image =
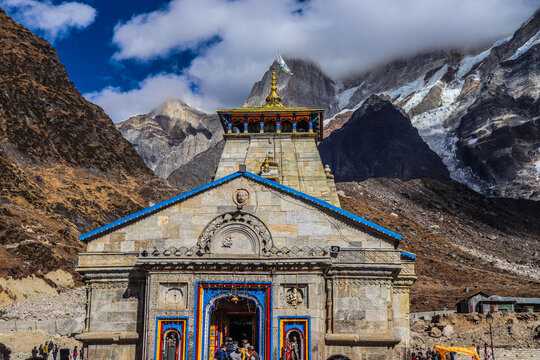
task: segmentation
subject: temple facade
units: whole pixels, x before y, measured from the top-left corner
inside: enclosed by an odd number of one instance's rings
[[[221,346],[232,347],[237,343],[256,352],[262,360],[315,360],[338,359],[365,360],[403,359],[409,342],[409,313],[410,289],[415,280],[415,255],[399,250],[401,235],[341,208],[331,170],[322,164],[316,145],[322,137],[323,110],[282,105],[278,92],[275,69],[265,106],[218,110],[224,128],[226,144],[213,181],[81,235],[88,247],[79,257],[78,268],[87,286],[87,311],[85,331],[77,336],[84,344],[85,359],[213,360]]]

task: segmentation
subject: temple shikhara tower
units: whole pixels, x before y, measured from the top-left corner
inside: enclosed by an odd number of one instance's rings
[[[256,351],[262,360],[368,360],[403,359],[409,342],[409,313],[410,289],[415,280],[415,255],[398,249],[402,238],[399,234],[341,208],[331,170],[322,164],[317,148],[323,134],[323,109],[285,106],[279,96],[277,86],[278,70],[274,68],[268,98],[263,106],[217,110],[225,131],[225,147],[213,181],[81,235],[81,240],[87,242],[87,250],[79,256],[78,269],[87,285],[87,313],[85,329],[78,337],[84,344],[85,359],[213,360],[223,345],[228,352],[238,344],[241,353]]]

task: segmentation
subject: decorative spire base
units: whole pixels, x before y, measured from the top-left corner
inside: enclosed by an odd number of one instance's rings
[[[277,91],[277,72],[275,68],[273,66],[271,74],[271,86],[269,95],[266,98],[266,102],[265,107],[278,107],[282,108],[286,106],[282,103],[282,100]]]

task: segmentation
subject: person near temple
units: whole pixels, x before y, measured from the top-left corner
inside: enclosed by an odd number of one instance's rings
[[[258,354],[255,350],[253,346],[251,345],[249,345],[248,348],[248,356],[247,360],[260,360],[260,358]]]
[[[43,346],[43,355],[42,355],[44,359],[48,359],[49,349],[49,347],[48,342],[45,342]]]
[[[36,346],[34,346],[31,352],[32,359],[33,359],[37,358],[38,352],[38,350]]]
[[[222,344],[215,353],[214,357],[215,359],[216,360],[228,360],[229,357],[227,352],[227,348],[225,344]]]
[[[7,346],[2,343],[0,343],[0,359],[3,360],[9,360],[11,356],[11,351]]]
[[[57,360],[59,349],[57,344],[54,344],[54,346],[52,352],[53,360]]]
[[[234,345],[233,341],[231,337],[227,337],[225,341],[226,351],[229,358],[230,356],[230,355],[234,350]]]
[[[48,344],[48,350],[50,354],[52,354],[54,347],[55,344],[54,343],[51,339]]]
[[[243,358],[243,354],[240,351],[240,349],[236,343],[234,346],[234,351],[230,353],[229,357],[230,357],[231,360],[246,360]]]
[[[72,359],[74,360],[78,360],[79,358],[78,356],[79,354],[77,346],[75,346],[73,351],[72,354]]]
[[[250,345],[248,340],[245,338],[244,337],[241,341],[240,353],[242,354],[242,359],[245,360],[249,358],[249,352],[248,350],[251,345]]]

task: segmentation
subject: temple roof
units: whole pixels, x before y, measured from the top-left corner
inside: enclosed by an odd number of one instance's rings
[[[280,113],[284,112],[288,113],[311,112],[319,112],[325,110],[321,108],[297,107],[291,107],[284,105],[278,92],[277,81],[277,70],[273,67],[271,74],[271,84],[270,91],[263,106],[252,106],[250,107],[246,106],[237,108],[221,109],[217,110],[218,114],[233,113],[231,114],[246,113]]]
[[[216,113],[222,114],[229,113],[233,114],[254,113],[286,113],[321,112],[325,110],[321,108],[297,107],[291,107],[287,106],[283,107],[269,106],[262,106],[247,107],[242,107],[226,109],[218,109]]]
[[[382,226],[350,212],[333,205],[325,201],[271,180],[262,177],[250,172],[239,171],[180,194],[156,204],[138,211],[134,212],[107,224],[80,235],[79,239],[82,241],[90,240],[130,224],[134,222],[156,213],[161,210],[199,194],[240,177],[243,177],[276,190],[287,194],[293,197],[306,202],[320,209],[327,211],[333,215],[351,224],[362,227],[365,231],[374,233],[381,237],[395,241],[397,243],[402,240],[402,235],[392,231]]]

